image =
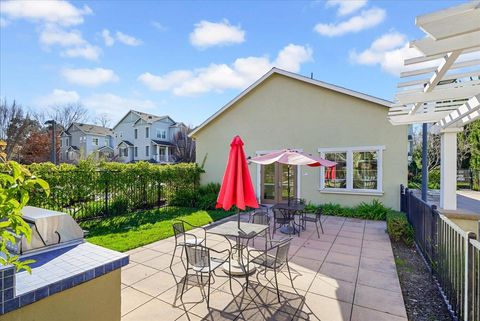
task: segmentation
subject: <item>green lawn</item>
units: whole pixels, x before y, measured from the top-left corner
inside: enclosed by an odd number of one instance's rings
[[[221,210],[200,210],[192,208],[170,207],[141,211],[131,213],[119,216],[92,221],[88,221],[80,223],[83,229],[88,230],[89,233],[86,239],[90,242],[104,247],[123,252],[138,247],[172,236],[173,232],[171,224],[175,219],[181,219],[195,225],[204,225],[209,223],[234,214],[234,212],[229,212]]]

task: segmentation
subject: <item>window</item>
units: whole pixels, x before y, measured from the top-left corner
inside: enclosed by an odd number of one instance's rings
[[[63,147],[64,143],[64,141],[62,138],[60,141],[60,147]],[[53,136],[53,135],[52,134],[52,136]]]
[[[120,150],[119,148],[120,157],[127,157],[128,155],[128,148],[121,148]]]
[[[322,158],[333,161],[337,163],[336,167],[329,168],[321,167],[320,172],[320,190],[327,192],[329,191],[333,192],[370,193],[382,193],[382,154],[385,146],[372,146],[368,147],[327,148],[318,149]]]
[[[138,157],[138,147],[134,147],[134,156],[137,157]]]
[[[156,136],[158,137],[156,138],[165,139],[166,139],[166,131],[164,130],[157,130]]]
[[[97,138],[92,138],[92,144],[96,146],[100,145],[99,144],[99,139]]]
[[[336,152],[332,153],[326,153],[324,158],[335,162],[338,164],[334,167],[328,168],[325,169],[325,175],[324,173],[325,181],[325,188],[340,188],[345,189],[347,186],[347,154],[346,152]]]
[[[148,158],[149,155],[149,146],[146,146],[145,153]]]
[[[149,138],[149,127],[146,127],[145,130],[145,138]]]
[[[109,146],[109,138],[105,138],[104,140],[104,144],[105,146]]]
[[[134,138],[137,139],[138,137],[138,129],[134,129]]]

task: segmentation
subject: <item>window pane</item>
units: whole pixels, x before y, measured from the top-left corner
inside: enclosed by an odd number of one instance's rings
[[[325,188],[347,188],[347,165],[346,161],[347,157],[347,152],[336,152],[334,153],[325,153],[325,159],[336,162],[338,164],[333,167],[325,169]]]
[[[372,151],[368,152],[353,152],[353,189],[377,189],[377,181],[378,175],[377,158],[378,156],[376,151]]]
[[[264,174],[263,181],[264,187],[263,195],[263,199],[270,200],[274,200],[275,198],[275,167],[274,163],[269,165],[264,165],[263,168],[263,176]]]

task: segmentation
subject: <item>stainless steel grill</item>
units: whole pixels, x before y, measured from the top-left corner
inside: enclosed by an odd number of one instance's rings
[[[29,224],[32,230],[31,240],[28,242],[24,236],[20,237],[15,245],[11,244],[7,247],[11,252],[22,255],[64,245],[83,242],[84,232],[81,228],[70,215],[64,213],[30,206],[26,206],[22,210],[24,220]]]

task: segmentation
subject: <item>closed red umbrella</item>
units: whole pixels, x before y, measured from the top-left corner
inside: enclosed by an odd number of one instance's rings
[[[217,200],[216,208],[221,208],[228,210],[234,205],[239,209],[245,210],[246,206],[253,208],[258,208],[258,204],[251,180],[247,162],[243,148],[244,144],[240,137],[237,134],[233,139],[230,145],[231,146],[229,156],[220,191]],[[240,216],[238,213],[238,224],[240,224]]]

